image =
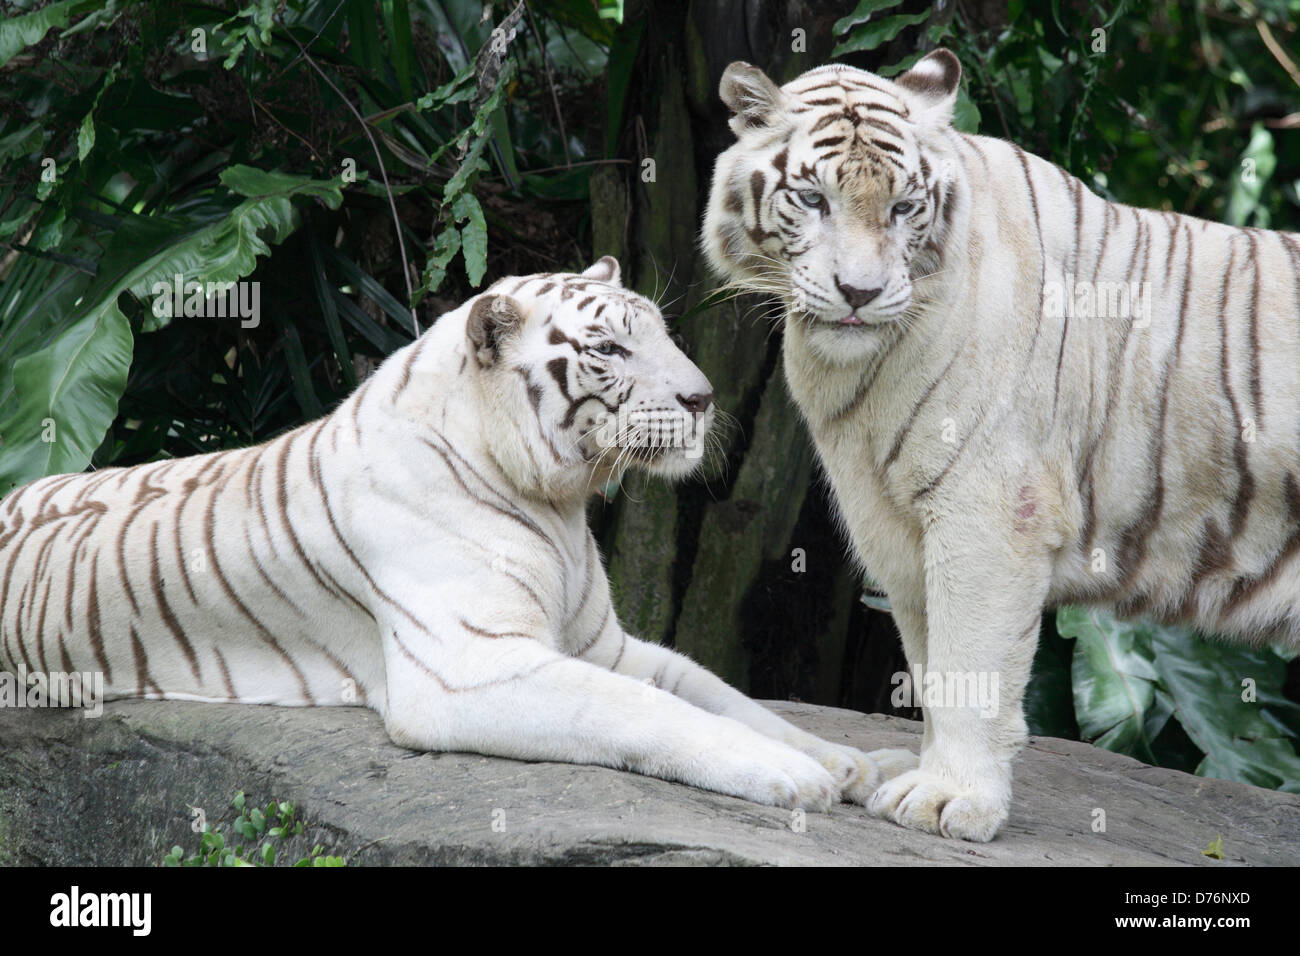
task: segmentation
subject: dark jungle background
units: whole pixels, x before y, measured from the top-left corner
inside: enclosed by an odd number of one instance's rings
[[[905,663],[885,603],[849,566],[809,444],[783,387],[771,301],[718,295],[695,243],[714,158],[731,140],[716,83],[732,59],[757,63],[779,82],[832,60],[892,75],[940,44],[959,54],[965,69],[958,127],[1009,139],[1066,167],[1107,198],[1240,224],[1300,231],[1300,0],[1193,0],[1171,3],[1058,0],[528,0],[527,5],[473,0],[260,0],[256,2],[0,1],[0,494],[42,475],[255,444],[332,409],[383,357],[500,275],[583,268],[599,255],[617,255],[629,285],[661,302],[677,337],[714,383],[719,405],[737,420],[703,477],[677,488],[633,478],[590,506],[625,624],[633,633],[678,647],[751,694],[916,716],[890,699]],[[1300,792],[1300,663],[1278,650],[1234,649],[1172,629],[1067,608],[1046,617],[1027,710],[1034,733],[1080,738],[1166,766]],[[149,307],[154,282],[258,280],[262,322],[245,329],[238,319],[158,318]],[[58,440],[40,440],[52,420]]]

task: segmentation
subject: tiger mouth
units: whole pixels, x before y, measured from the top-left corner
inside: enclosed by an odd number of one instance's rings
[[[817,325],[848,334],[855,334],[860,332],[869,331],[894,321],[895,316],[875,316],[863,317],[852,314],[836,317],[814,316]]]
[[[864,317],[851,313],[835,316],[829,316],[805,310],[802,314],[804,320],[810,327],[823,328],[847,334],[854,334],[871,330],[895,321],[898,316],[872,316]]]

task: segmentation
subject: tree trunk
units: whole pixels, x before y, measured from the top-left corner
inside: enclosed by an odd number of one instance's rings
[[[701,0],[687,4],[632,0],[613,56],[623,54],[640,33],[615,153],[630,163],[603,167],[592,179],[594,253],[619,257],[629,285],[659,301],[672,328],[712,383],[719,408],[735,418],[723,433],[721,454],[710,456],[702,476],[675,488],[632,476],[609,503],[593,508],[622,622],[637,636],[675,646],[750,694],[885,710],[889,674],[904,667],[892,621],[859,605],[861,586],[833,520],[811,443],[788,394],[779,360],[780,340],[774,301],[747,295],[702,308],[717,285],[697,247],[715,157],[733,141],[716,87],[723,71],[734,59],[755,63],[780,83],[829,60],[832,24],[846,12],[844,3],[785,0]],[[807,52],[795,52],[797,31],[802,30]]]

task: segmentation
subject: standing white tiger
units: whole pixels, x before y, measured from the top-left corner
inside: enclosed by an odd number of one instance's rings
[[[809,426],[857,556],[886,588],[910,665],[936,676],[956,704],[971,675],[998,678],[996,700],[927,708],[920,767],[886,782],[867,804],[872,812],[908,827],[979,841],[990,840],[1009,814],[1012,760],[1027,735],[1021,707],[1044,607],[1062,603],[1105,605],[1247,640],[1300,639],[1300,237],[1108,204],[1063,170],[1004,141],[956,133],[949,125],[961,71],[956,56],[941,49],[892,81],[842,65],[818,68],[779,88],[753,66],[733,62],[720,83],[738,141],[718,158],[702,238],[712,265],[737,287],[773,292],[787,301],[783,367]]]
[[[603,567],[583,511],[589,495],[630,463],[668,477],[686,474],[714,417],[708,380],[673,344],[655,305],[620,286],[618,264],[607,257],[581,275],[556,274],[504,279],[438,321],[420,340],[389,357],[369,380],[331,415],[256,447],[126,468],[44,478],[10,494],[0,505],[0,666],[13,671],[102,671],[108,696],[299,705],[362,703],[379,712],[393,741],[408,747],[604,765],[627,769],[778,806],[824,809],[839,796],[863,801],[880,781],[876,764],[857,750],[827,743],[787,723],[680,654],[626,635],[616,620]]]

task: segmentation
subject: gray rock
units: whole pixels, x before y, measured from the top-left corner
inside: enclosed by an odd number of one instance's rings
[[[389,743],[377,714],[357,708],[304,709],[134,701],[109,704],[99,720],[68,712],[9,709],[0,712],[0,862],[29,864],[156,865],[173,844],[193,853],[198,843],[190,825],[196,806],[214,823],[232,820],[231,797],[242,788],[253,801],[292,800],[312,826],[291,850],[317,843],[355,864],[846,865],[1300,865],[1300,799],[1292,795],[1155,768],[1078,742],[1034,738],[1016,765],[1016,794],[1010,821],[995,841],[984,846],[940,839],[872,819],[860,808],[842,804],[827,814],[807,814],[802,831],[793,813],[641,776],[602,768],[514,761],[473,755],[413,753]],[[866,749],[919,746],[919,723],[803,704],[773,703],[771,707],[816,734]],[[1213,860],[1200,852],[1221,834],[1226,860]],[[1093,832],[1094,810],[1105,810],[1105,832]]]

